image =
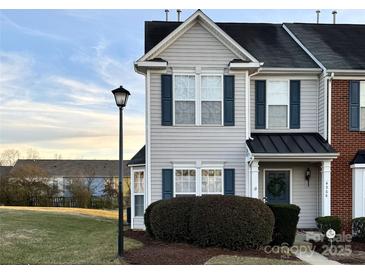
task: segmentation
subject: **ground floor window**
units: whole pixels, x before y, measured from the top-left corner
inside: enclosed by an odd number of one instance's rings
[[[195,195],[196,193],[196,182],[197,184],[196,175],[196,170],[194,169],[175,169],[175,194],[178,195]]]
[[[133,171],[133,188],[134,208],[134,216],[143,216],[144,214],[144,202],[145,182],[144,172],[143,170]]]
[[[201,189],[202,194],[222,194],[223,190],[223,173],[222,169],[202,169],[201,179],[202,183],[202,191]]]

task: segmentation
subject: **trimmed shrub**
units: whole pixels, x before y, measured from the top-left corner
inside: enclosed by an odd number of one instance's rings
[[[352,221],[352,227],[353,235],[353,239],[357,241],[365,242],[365,217],[360,217],[358,218],[354,218]]]
[[[335,216],[324,216],[322,217],[318,217],[315,219],[318,228],[322,234],[326,234],[327,230],[331,229],[335,230],[336,234],[342,233],[341,232],[341,221],[339,217]]]
[[[154,235],[151,227],[151,223],[150,218],[153,207],[162,201],[161,199],[150,204],[146,209],[144,215],[144,222],[147,234],[152,238],[154,238]]]
[[[153,234],[156,239],[164,240],[170,242],[190,242],[190,228],[189,228],[191,212],[197,197],[179,197],[168,200],[161,200],[158,204],[154,205],[150,213],[150,226]]]
[[[249,247],[258,247],[267,244],[271,242],[274,223],[274,216],[269,207],[260,200],[246,197],[232,196],[211,195],[197,198],[192,213],[190,226],[191,238],[193,243],[203,247],[212,246],[217,246],[237,250]]]
[[[293,204],[267,204],[273,212],[275,217],[275,222],[272,243],[271,241],[271,245],[280,245],[286,242],[290,246],[292,246],[295,240],[295,239],[299,217],[300,209],[299,207]]]

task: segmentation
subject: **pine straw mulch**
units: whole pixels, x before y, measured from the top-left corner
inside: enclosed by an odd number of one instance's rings
[[[128,264],[151,265],[199,265],[203,264],[211,258],[220,255],[244,256],[257,257],[276,259],[282,259],[282,254],[266,254],[263,250],[255,249],[250,249],[239,251],[232,251],[227,249],[217,248],[201,248],[190,244],[182,243],[167,243],[150,238],[144,231],[137,231],[127,230],[125,232],[125,236],[140,241],[145,245],[141,248],[132,250],[125,252],[125,259]],[[298,260],[295,256],[290,256],[285,260]]]

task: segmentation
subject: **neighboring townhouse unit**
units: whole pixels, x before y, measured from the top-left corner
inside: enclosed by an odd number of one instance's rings
[[[49,180],[49,184],[54,184],[58,186],[60,192],[59,196],[69,197],[70,195],[67,189],[67,184],[74,180],[85,182],[85,184],[89,184],[92,190],[94,196],[101,196],[105,194],[103,192],[105,183],[112,181],[114,183],[116,190],[118,185],[118,160],[44,160],[46,159],[29,160],[19,159],[7,175],[11,177],[13,173],[17,174],[17,170],[20,170],[25,167],[30,166],[35,166],[47,174]],[[125,194],[129,194],[130,176],[129,168],[127,167],[128,161],[126,160],[123,167],[124,176],[123,181],[123,189],[125,190]]]
[[[328,139],[333,148],[341,155],[332,162],[332,192],[331,214],[341,217],[346,229],[350,231],[351,218],[365,216],[365,160],[363,155],[365,147],[365,25],[335,24],[285,24],[289,31],[305,50],[309,51],[323,71],[323,76],[325,80],[326,96],[325,106],[327,110],[325,124],[324,137]]]
[[[145,23],[145,54],[135,62],[135,70],[146,76],[146,145],[131,160],[132,228],[144,228],[143,214],[146,207],[154,201],[181,196],[218,194],[247,196],[262,199],[270,203],[295,203],[301,208],[298,228],[314,228],[316,216],[332,215],[337,204],[332,183],[335,179],[331,174],[333,163],[341,155],[340,147],[331,146],[330,107],[331,103],[330,86],[333,80],[321,64],[289,29],[294,24],[228,23],[215,23],[199,10],[183,22],[168,22],[154,21]],[[361,148],[358,143],[352,147]]]

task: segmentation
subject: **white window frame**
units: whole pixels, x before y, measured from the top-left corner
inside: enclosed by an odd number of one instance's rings
[[[173,189],[173,196],[176,197],[176,195],[193,195],[197,196],[198,190],[198,174],[197,169],[196,167],[186,166],[178,166],[180,167],[175,167],[173,170],[173,182],[174,180]],[[177,193],[176,190],[176,171],[178,171],[179,170],[194,170],[195,172],[196,181],[195,192],[181,192]]]
[[[143,214],[142,216],[136,216],[135,213],[135,196],[138,195],[143,195],[144,197],[144,212],[146,208],[146,194],[145,196],[146,188],[146,173],[144,168],[132,168],[131,173],[131,214],[132,218],[143,218]],[[143,172],[144,174],[144,192],[140,193],[135,193],[134,186],[134,173],[138,173],[136,172]],[[133,224],[133,219],[132,222]]]
[[[363,108],[365,108],[365,106],[362,106],[361,103],[361,99],[362,93],[365,98],[365,82],[365,81],[360,81],[359,90],[359,117],[360,115],[359,120],[359,131],[365,131],[365,128],[362,128],[361,125],[363,121],[361,119],[362,115],[361,110]],[[362,85],[364,88],[362,89],[361,90]],[[363,85],[360,84],[364,83],[363,84]]]
[[[194,73],[174,73],[172,78],[173,78],[172,82],[173,92],[173,125],[182,126],[188,126],[197,125],[198,119],[198,86],[197,75]],[[176,75],[177,76],[194,76],[195,82],[195,98],[194,100],[188,99],[190,100],[176,100],[175,80]],[[176,124],[175,118],[176,119],[175,105],[176,101],[186,101],[195,102],[195,124]]]
[[[287,82],[287,90],[288,94],[287,105],[287,123],[286,127],[280,128],[270,128],[269,125],[269,106],[270,106],[267,94],[267,91],[266,94],[266,129],[278,130],[283,129],[289,129],[290,121],[290,80],[288,79],[269,79],[271,80],[267,80],[267,83],[266,90],[269,90],[270,82]]]
[[[199,105],[200,111],[199,109],[200,117],[200,125],[205,126],[223,126],[224,124],[224,82],[223,74],[211,73],[204,73],[199,75]],[[201,77],[203,76],[217,76],[221,78],[221,101],[220,99],[221,105],[221,123],[219,124],[202,124],[201,113],[201,105],[203,101],[209,101],[207,100],[202,100],[201,91],[202,87],[201,82],[202,84]],[[218,100],[208,100],[211,101],[218,102]]]
[[[220,126],[224,126],[224,78],[222,73],[210,73],[206,72],[202,73],[182,72],[177,72],[172,74],[173,101],[173,126],[204,126],[209,127]],[[201,95],[201,76],[221,76],[221,124],[202,124],[201,117],[201,102],[202,104]],[[195,124],[176,124],[176,120],[175,103],[177,101],[183,101],[181,100],[176,100],[175,80],[175,76],[195,76],[195,100],[183,100],[186,101],[195,101]]]
[[[220,167],[213,167],[205,166],[201,168],[200,176],[201,184],[200,182],[201,188],[201,195],[207,195],[224,194],[224,169]],[[221,171],[222,183],[222,188],[221,192],[203,192],[202,188],[203,174],[202,170],[219,170]]]

